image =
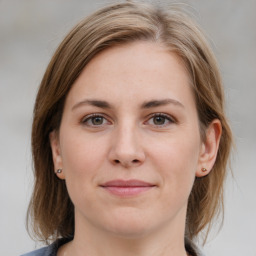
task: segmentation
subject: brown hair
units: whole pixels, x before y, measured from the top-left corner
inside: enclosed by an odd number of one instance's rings
[[[139,40],[150,41],[160,43],[170,50],[177,53],[184,62],[189,72],[195,97],[199,119],[202,139],[204,139],[205,130],[213,119],[220,119],[222,126],[222,133],[216,162],[210,174],[202,178],[196,178],[188,203],[186,226],[186,237],[193,239],[202,230],[206,227],[210,228],[214,218],[220,213],[223,205],[223,187],[231,145],[232,135],[224,113],[224,97],[221,79],[215,59],[202,33],[195,23],[182,11],[173,6],[166,8],[157,7],[150,4],[126,2],[105,7],[86,18],[74,27],[59,46],[48,66],[40,86],[35,104],[32,132],[32,150],[34,163],[35,185],[27,216],[33,223],[33,229],[36,236],[46,241],[60,237],[72,237],[74,233],[74,207],[70,199],[66,188],[65,181],[60,180],[55,176],[49,137],[50,132],[59,129],[65,99],[71,87],[89,61],[98,53],[106,48]]]

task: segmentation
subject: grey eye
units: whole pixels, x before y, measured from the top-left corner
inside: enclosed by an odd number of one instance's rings
[[[158,116],[154,117],[153,118],[153,123],[156,125],[161,125],[165,124],[166,120],[166,117]]]
[[[157,128],[165,127],[173,123],[175,123],[175,122],[171,116],[166,114],[161,113],[157,113],[153,115],[146,123],[152,126],[159,127]]]
[[[107,119],[103,116],[97,114],[95,115],[90,115],[86,117],[82,120],[82,124],[90,127],[95,127],[95,128],[99,126],[103,126],[107,124],[108,124],[108,123]]]
[[[91,120],[92,124],[95,125],[102,125],[104,120],[104,118],[99,116],[97,117],[92,117]]]

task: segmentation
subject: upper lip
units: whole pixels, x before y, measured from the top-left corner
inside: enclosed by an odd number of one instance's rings
[[[139,180],[133,179],[127,180],[123,180],[119,179],[117,180],[112,180],[107,182],[103,184],[100,185],[103,187],[150,187],[155,186],[154,184]]]

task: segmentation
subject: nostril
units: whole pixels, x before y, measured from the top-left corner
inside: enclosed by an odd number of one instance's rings
[[[137,159],[135,159],[130,162],[132,163],[139,163],[139,160]],[[121,161],[117,159],[116,160],[115,158],[114,163],[118,164],[122,162]]]

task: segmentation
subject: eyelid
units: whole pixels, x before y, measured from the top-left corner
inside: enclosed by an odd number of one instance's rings
[[[158,113],[154,113],[149,115],[146,122],[145,123],[149,122],[149,120],[155,117],[162,117],[166,118],[169,122],[168,124],[158,125],[152,125],[159,128],[168,126],[169,125],[175,123],[177,123],[177,120],[172,116],[171,115],[159,112]]]
[[[105,114],[101,113],[93,113],[91,114],[86,115],[81,119],[80,123],[85,126],[95,128],[99,128],[106,125],[111,125],[112,123],[111,119]],[[168,124],[159,125],[153,124],[150,125],[158,128],[165,127],[172,124],[177,123],[177,122],[176,118],[169,114],[164,113],[160,112],[156,112],[158,113],[153,113],[149,115],[148,114],[146,121],[142,124],[147,124],[152,118],[157,117],[162,117],[169,121]],[[108,123],[98,125],[88,124],[86,124],[86,122],[95,117],[100,117],[106,120],[107,122]]]
[[[97,125],[90,125],[86,124],[87,121],[95,117],[100,117],[104,119],[109,123],[112,123],[110,122],[108,117],[106,117],[106,115],[102,113],[91,113],[93,114],[89,114],[83,117],[80,122],[81,124],[86,126],[89,127],[98,128],[103,126],[107,124]]]

